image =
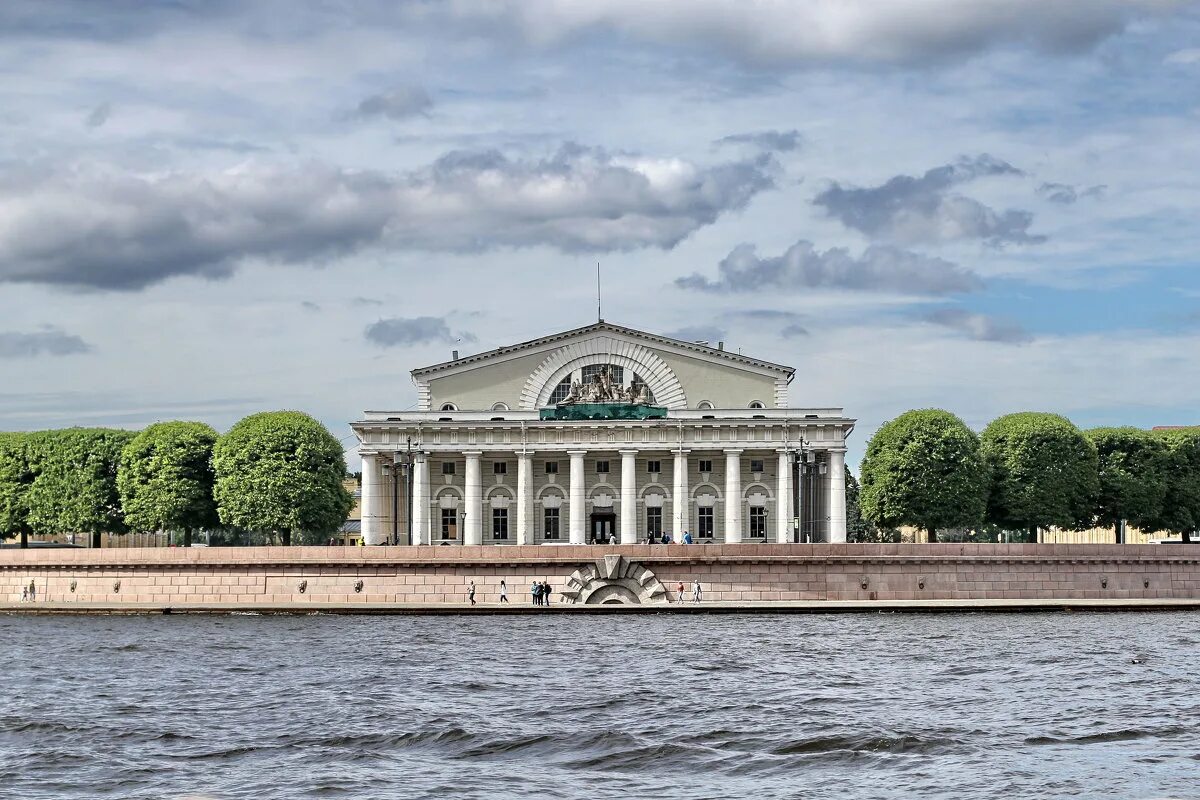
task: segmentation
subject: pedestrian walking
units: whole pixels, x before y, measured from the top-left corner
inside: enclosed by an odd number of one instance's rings
[[[508,602],[507,589],[505,581],[503,578],[500,582],[500,604],[507,604]]]
[[[608,545],[613,546],[617,544],[617,539],[614,532],[609,534]]]
[[[28,587],[24,586],[22,588],[22,602],[28,601],[29,597],[28,591]]]
[[[693,538],[690,532],[685,530],[682,539],[682,544],[689,545],[693,543]]]
[[[683,602],[685,597],[685,589],[684,584],[681,580],[677,586],[677,601]]]
[[[552,590],[548,580],[542,582],[543,602],[544,605],[550,605],[550,597]]]
[[[36,588],[35,581],[31,580],[28,588],[30,601],[36,601]]]
[[[468,591],[468,597],[471,605],[474,606],[476,603],[475,595],[476,597],[476,588],[475,583],[472,579],[469,584]]]
[[[694,580],[692,586],[693,603],[698,604],[702,601],[702,588],[700,583],[698,580]]]

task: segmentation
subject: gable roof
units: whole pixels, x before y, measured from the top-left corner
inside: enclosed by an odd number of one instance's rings
[[[592,333],[604,332],[613,333],[667,347],[677,351],[689,351],[709,359],[715,358],[763,369],[776,371],[786,375],[789,381],[795,372],[795,368],[735,353],[694,342],[690,342],[601,321],[586,326],[483,352],[455,360],[447,361],[411,370],[414,378],[427,376],[440,371],[459,368],[465,365],[482,362],[506,355],[514,355],[544,347]]]

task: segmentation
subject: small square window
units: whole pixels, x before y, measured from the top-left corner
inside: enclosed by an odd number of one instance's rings
[[[599,474],[608,474],[610,471],[610,466],[609,461],[596,461],[596,472]]]
[[[657,460],[652,460],[647,462],[647,467],[648,473],[653,474],[657,474],[661,473],[661,462]]]
[[[442,467],[442,475],[455,475],[455,466],[454,462],[443,462]]]
[[[754,473],[760,473],[764,471],[764,460],[760,459],[752,459],[750,462],[750,471]]]
[[[493,462],[493,473],[497,475],[503,475],[507,474],[507,462]]]
[[[710,473],[713,471],[712,464],[712,460],[699,460],[699,471],[703,473]]]
[[[559,472],[558,467],[558,462],[554,461],[546,461],[545,464],[545,474],[556,474]]]

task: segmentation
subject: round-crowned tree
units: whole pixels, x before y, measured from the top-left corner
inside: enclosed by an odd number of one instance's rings
[[[15,432],[0,432],[0,539],[19,537],[21,547],[28,547],[28,535],[31,531],[29,520],[28,494],[34,475],[29,456],[29,434]]]
[[[183,530],[185,547],[190,546],[192,532],[196,529],[218,525],[213,489],[212,451],[219,434],[205,423],[177,421],[151,424],[123,448],[118,476],[118,487],[126,522],[131,529],[140,531]]]
[[[28,438],[30,464],[35,476],[27,494],[30,527],[38,533],[81,532],[90,534],[92,547],[100,547],[102,533],[126,533],[126,528],[117,487],[117,476],[122,448],[136,435],[133,431],[99,428],[71,428],[38,432]]]
[[[345,464],[341,445],[318,420],[295,410],[254,414],[240,421],[215,443],[213,458],[215,481],[214,495],[222,524],[249,530],[280,533],[284,544],[290,544],[293,531],[323,534],[333,533],[343,524],[352,505],[352,495],[342,486]]]
[[[1090,429],[1086,434],[1096,447],[1099,463],[1099,494],[1095,509],[1094,519],[1097,524],[1115,527],[1118,542],[1123,541],[1123,530],[1125,521],[1143,529],[1153,526],[1162,513],[1167,490],[1168,448],[1163,439],[1146,430],[1130,427],[1111,427]]]
[[[931,542],[936,540],[936,531],[941,528],[974,526],[983,520],[987,495],[987,469],[980,452],[978,437],[956,416],[943,410],[927,409],[906,412],[882,426],[870,440],[861,467],[860,509],[865,519],[879,526],[892,528],[907,524],[927,531]]]
[[[1168,451],[1166,475],[1166,492],[1160,515],[1154,519],[1147,521],[1147,529],[1165,531],[1180,534],[1185,541],[1192,541],[1195,533],[1200,532],[1200,427],[1181,428],[1161,430],[1152,432],[1166,444]]]
[[[991,486],[986,517],[988,522],[1007,529],[1022,529],[1031,531],[1035,542],[1038,527],[1055,526],[1070,529],[1084,528],[1090,524],[1099,488],[1097,449],[1088,438],[1065,417],[1049,413],[1022,412],[1001,416],[986,427],[981,436],[981,451],[990,469]]]

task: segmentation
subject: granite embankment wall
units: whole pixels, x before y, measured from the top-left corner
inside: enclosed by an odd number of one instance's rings
[[[511,601],[528,604],[531,580],[550,580],[556,603],[573,596],[597,602],[630,596],[618,588],[601,591],[615,569],[644,588],[642,602],[668,602],[662,590],[700,580],[706,601],[727,602],[809,600],[1124,599],[1200,599],[1200,546],[1142,545],[908,544],[587,546],[159,548],[111,550],[65,549],[0,550],[0,602],[20,602],[23,587],[35,582],[38,602],[83,603],[269,604],[274,603],[464,603],[468,581],[475,581],[480,603],[498,602],[500,580],[506,581]]]

